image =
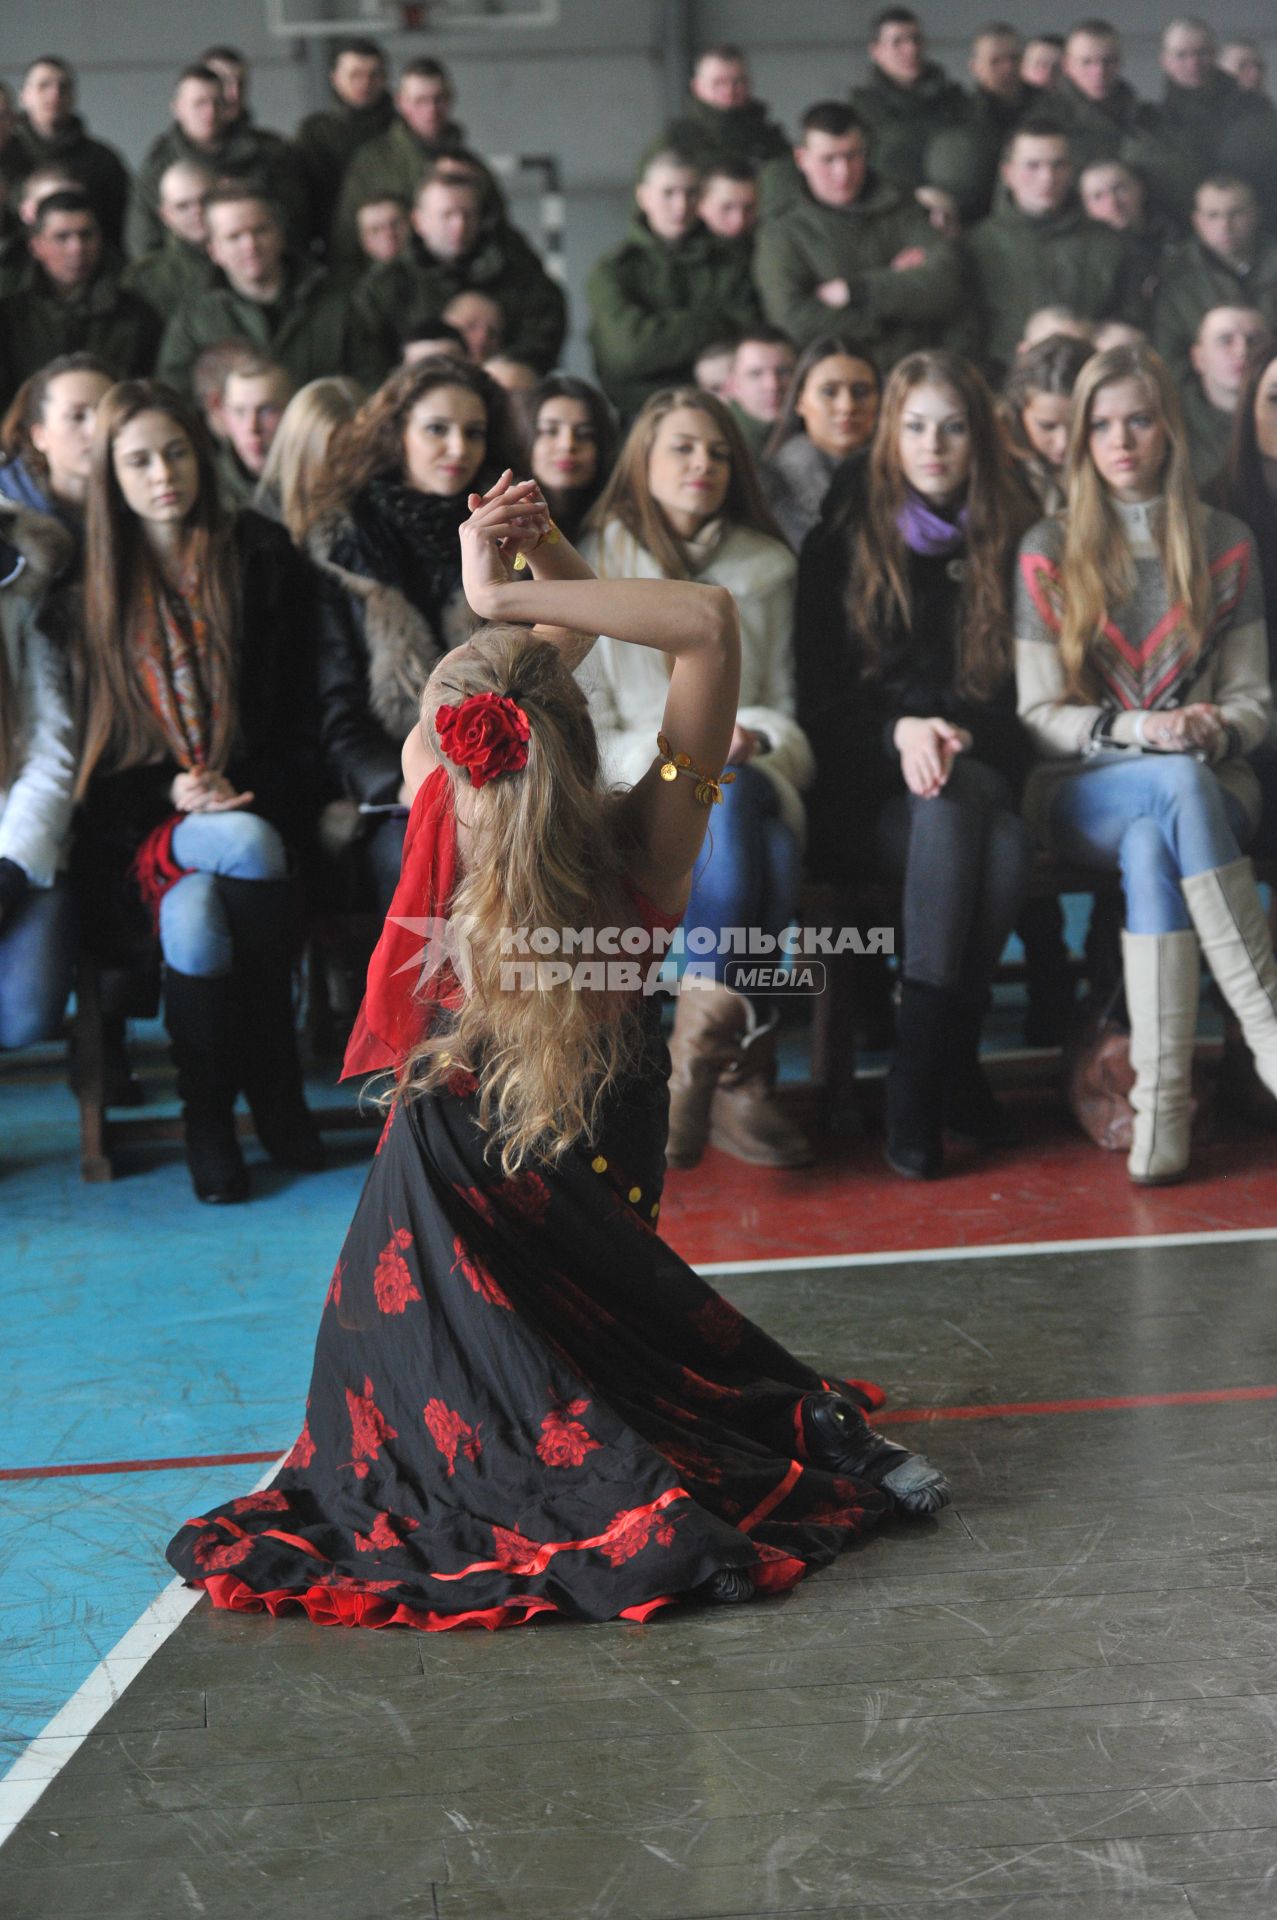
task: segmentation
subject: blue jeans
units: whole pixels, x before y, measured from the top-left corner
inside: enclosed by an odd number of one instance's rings
[[[1192,926],[1180,883],[1184,878],[1235,862],[1250,832],[1245,810],[1208,767],[1189,755],[1132,753],[1129,758],[1101,762],[1061,781],[1049,811],[1048,836],[1052,852],[1080,865],[1120,870],[1126,906],[1126,927],[1132,933],[1155,935],[1187,930]]]
[[[687,932],[702,926],[716,933],[727,927],[755,927],[776,937],[785,931],[797,902],[801,873],[801,856],[797,837],[780,817],[777,789],[761,771],[746,764],[735,769],[736,781],[723,789],[723,805],[711,807],[707,840],[693,877],[684,923]],[[731,954],[691,954],[697,966],[720,979]]]
[[[60,876],[51,888],[31,888],[16,910],[0,924],[0,1049],[19,1049],[56,1036],[70,991],[74,963],[76,922],[72,892],[68,880]]]
[[[167,891],[160,902],[159,931],[164,962],[185,975],[220,978],[231,973],[233,954],[230,926],[216,887],[216,875],[242,880],[281,881],[287,877],[287,856],[283,841],[274,826],[248,811],[188,814],[172,834],[173,857],[182,866],[194,869]]]

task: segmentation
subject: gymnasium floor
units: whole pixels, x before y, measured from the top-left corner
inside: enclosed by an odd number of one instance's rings
[[[957,1498],[936,1523],[890,1529],[780,1601],[629,1626],[525,1628],[493,1636],[349,1632],[221,1614],[167,1580],[162,1545],[185,1515],[267,1478],[295,1433],[323,1289],[366,1168],[368,1135],[337,1135],[332,1169],[303,1181],[261,1170],[250,1207],[197,1209],[170,1148],[136,1149],[113,1186],[82,1188],[74,1159],[74,1111],[56,1050],[0,1065],[0,1197],[7,1251],[0,1288],[8,1389],[0,1415],[0,1827],[0,1912],[9,1920],[384,1916],[454,1920],[750,1920],[800,1913],[882,1920],[1172,1920],[1277,1914],[1276,1140],[1217,1119],[1184,1187],[1144,1192],[1071,1129],[1048,1085],[1015,1094],[1027,1145],[923,1188],[889,1180],[872,1136],[829,1140],[811,1171],[749,1174],[717,1155],[668,1184],[662,1228],[736,1303],[800,1353],[886,1382],[896,1434],[945,1463]],[[144,1037],[141,1060],[156,1099],[167,1091],[161,1052]]]

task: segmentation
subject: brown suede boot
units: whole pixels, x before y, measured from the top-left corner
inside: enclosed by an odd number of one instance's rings
[[[748,1026],[750,1009],[743,997],[714,981],[700,981],[684,987],[677,997],[675,1023],[670,1042],[671,1070],[669,1081],[670,1105],[666,1163],[673,1168],[690,1168],[699,1163],[709,1137],[711,1102],[720,1076],[734,1058]]]
[[[749,1021],[730,1060],[724,1066],[710,1104],[710,1141],[715,1147],[753,1165],[790,1168],[811,1165],[815,1159],[814,1149],[800,1129],[784,1114],[776,1099],[777,1060],[774,1021],[763,1026],[750,1003],[740,997]]]

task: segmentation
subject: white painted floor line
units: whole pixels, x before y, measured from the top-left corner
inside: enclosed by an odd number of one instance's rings
[[[945,1261],[952,1262],[998,1258],[1163,1248],[1212,1244],[1234,1244],[1277,1241],[1277,1227],[1125,1236],[982,1245],[963,1245],[912,1250],[846,1253],[835,1255],[790,1256],[772,1259],[696,1263],[696,1271],[705,1276],[798,1271],[822,1271],[840,1268]]]
[[[175,1578],[158,1595],[0,1779],[0,1848],[4,1844],[95,1727],[204,1595],[202,1589],[191,1589]],[[280,1468],[284,1455],[257,1482],[253,1492],[267,1485]]]

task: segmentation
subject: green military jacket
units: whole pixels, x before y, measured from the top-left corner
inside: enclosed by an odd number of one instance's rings
[[[98,355],[120,378],[149,375],[153,370],[162,329],[158,316],[139,296],[122,288],[118,272],[109,267],[100,272],[81,298],[71,303],[58,298],[43,273],[36,268],[28,285],[0,300],[0,384],[5,405],[19,384],[54,358],[79,351]]]
[[[1058,122],[1068,134],[1075,176],[1085,167],[1099,161],[1124,157],[1127,144],[1138,135],[1144,111],[1134,91],[1127,82],[1119,80],[1108,100],[1101,105],[1090,99],[1062,75],[1056,87],[1041,103],[1044,116]]]
[[[783,129],[768,117],[766,103],[752,99],[739,108],[720,109],[690,96],[684,114],[669,124],[660,145],[674,147],[702,171],[725,158],[760,166],[765,162],[789,152],[791,146]]]
[[[220,277],[217,269],[203,250],[170,234],[163,246],[131,262],[122,273],[122,285],[145,300],[165,324],[186,300],[217,285]]]
[[[910,189],[925,183],[925,152],[932,137],[946,127],[961,126],[967,117],[967,102],[962,89],[937,63],[927,62],[916,86],[906,89],[895,85],[875,66],[867,83],[852,89],[851,104],[867,128],[870,140],[870,160],[877,175]]]
[[[113,148],[90,137],[80,116],[72,116],[61,132],[48,141],[37,134],[24,113],[17,118],[12,144],[22,158],[22,177],[45,164],[63,167],[83,184],[86,195],[95,206],[105,239],[117,249],[122,243],[130,194],[130,173],[122,158]]]
[[[1213,406],[1195,374],[1190,374],[1179,390],[1188,441],[1192,473],[1199,489],[1204,488],[1221,472],[1226,460],[1233,424],[1233,414]]]
[[[784,329],[800,347],[822,334],[846,334],[887,366],[920,346],[939,344],[962,299],[962,265],[956,246],[940,238],[907,192],[871,175],[860,198],[846,210],[818,203],[806,188],[781,211],[764,219],[755,242],[754,276],[767,319]],[[831,308],[816,297],[816,287],[836,278],[848,281],[852,300],[843,308]],[[928,256],[923,266],[897,270],[889,264],[900,252],[920,246]]]
[[[345,374],[372,386],[380,379],[376,357],[345,297],[334,287],[321,267],[293,262],[280,300],[267,307],[238,294],[222,274],[214,287],[185,301],[165,326],[158,364],[159,375],[189,390],[191,370],[201,351],[219,342],[240,339],[287,368],[297,388],[318,377]]]
[[[967,238],[983,323],[981,359],[997,375],[1012,362],[1026,321],[1033,312],[1045,306],[1064,305],[1087,320],[1115,318],[1142,325],[1144,317],[1139,307],[1134,259],[1122,236],[1107,226],[1089,219],[1074,203],[1055,215],[1034,218],[1008,203],[979,223]]]
[[[219,493],[226,509],[252,507],[259,481],[242,465],[229,439],[219,438],[214,446],[214,463]]]
[[[455,125],[448,127],[441,142],[434,146],[424,145],[396,112],[387,131],[360,147],[347,166],[331,224],[329,251],[335,265],[345,266],[352,260],[361,258],[358,239],[357,214],[359,206],[372,198],[397,196],[411,207],[425,170],[439,155],[463,144],[463,128]]]
[[[1226,143],[1235,143],[1247,123],[1262,121],[1267,104],[1261,97],[1244,94],[1229,74],[1217,69],[1201,89],[1184,89],[1167,80],[1163,102],[1140,112],[1138,130],[1127,143],[1123,155],[1148,181],[1157,204],[1186,226],[1190,221],[1196,189],[1202,180],[1219,168]]]
[[[305,117],[296,133],[295,148],[306,179],[316,226],[322,231],[338,198],[345,172],[355,154],[370,142],[387,134],[396,117],[393,100],[388,94],[371,107],[353,108],[335,97],[333,106]]]
[[[475,249],[463,259],[442,263],[419,249],[409,258],[371,266],[351,292],[352,307],[385,371],[399,363],[402,335],[420,324],[441,318],[443,309],[460,291],[477,290],[499,302],[506,323],[502,351],[545,372],[556,364],[566,330],[566,299],[560,286],[548,275],[530,244],[512,225],[502,222],[483,232]]]
[[[1277,242],[1261,236],[1257,241],[1255,257],[1249,271],[1243,275],[1194,237],[1180,250],[1163,274],[1153,310],[1152,341],[1178,381],[1187,379],[1190,369],[1189,354],[1204,314],[1216,306],[1257,307],[1266,317],[1270,331],[1277,335]]]
[[[1000,163],[1007,140],[1023,118],[1039,109],[1043,96],[1040,89],[1022,83],[1014,99],[1008,102],[977,86],[968,97],[964,121],[943,128],[929,138],[924,154],[923,177],[926,184],[949,191],[957,202],[964,223],[971,223],[988,213],[993,203]]]
[[[195,146],[175,123],[153,142],[138,172],[124,231],[129,255],[138,258],[163,246],[167,235],[158,213],[159,182],[169,166],[180,160],[203,166],[217,175],[252,180],[281,211],[290,238],[310,235],[310,199],[299,159],[291,145],[278,134],[241,122],[213,153]]]
[[[698,225],[681,244],[672,245],[655,238],[642,215],[637,215],[623,244],[597,262],[588,277],[586,291],[591,316],[590,340],[599,381],[623,415],[633,415],[653,391],[691,381],[695,357],[712,342],[739,334],[758,320],[758,306],[745,255]]]

